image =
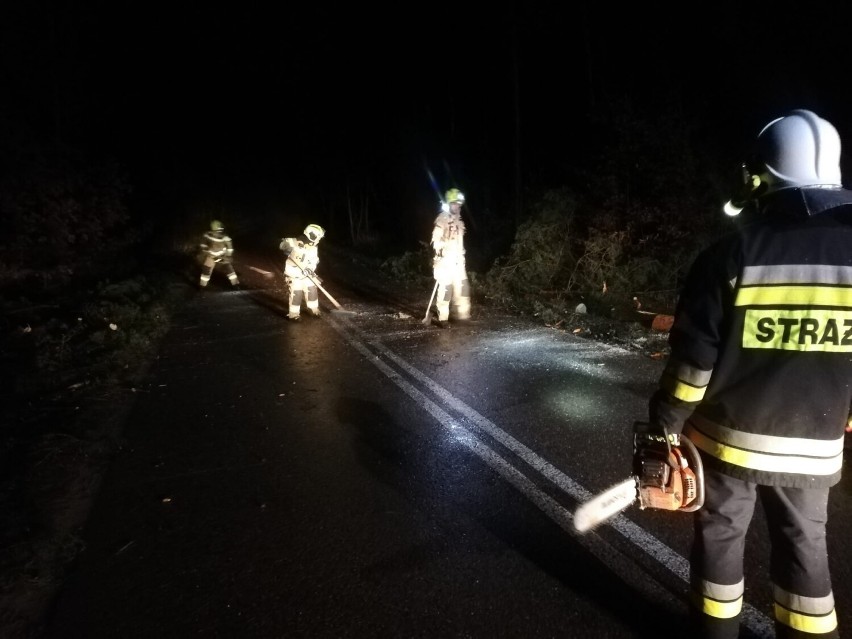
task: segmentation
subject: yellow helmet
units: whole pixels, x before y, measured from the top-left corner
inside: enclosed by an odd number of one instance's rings
[[[210,222],[210,227],[212,231],[219,231],[224,230],[224,227],[220,220],[214,220]]]
[[[323,238],[325,233],[324,229],[320,226],[316,224],[309,224],[303,231],[304,235],[309,239],[312,244],[316,244]]]
[[[447,191],[445,195],[445,201],[448,203],[456,203],[463,204],[465,200],[465,196],[460,190],[456,188],[452,188]]]

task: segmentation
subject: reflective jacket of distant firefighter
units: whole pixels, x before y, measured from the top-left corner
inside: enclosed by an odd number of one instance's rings
[[[852,399],[852,213],[852,192],[844,189],[804,188],[779,191],[757,221],[702,253],[691,270],[681,298],[670,337],[671,355],[651,405],[652,418],[671,432],[682,432],[707,455],[706,461],[732,477],[761,484],[802,488],[832,487],[839,480],[843,464],[844,428]]]
[[[431,241],[435,254],[433,265],[435,278],[442,281],[447,279],[451,280],[457,271],[465,269],[465,253],[464,242],[465,226],[460,214],[456,215],[448,211],[443,211],[435,218]]]
[[[284,275],[295,280],[305,279],[306,277],[302,271],[315,271],[319,263],[318,248],[316,245],[305,241],[306,238],[291,238],[283,238],[279,247],[286,255],[289,255],[289,260],[285,258],[284,271]]]
[[[223,230],[210,230],[205,233],[202,239],[201,249],[216,262],[223,262],[228,263],[234,252],[232,241],[230,237],[225,234]]]

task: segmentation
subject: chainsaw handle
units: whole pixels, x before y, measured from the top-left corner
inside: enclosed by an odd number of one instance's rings
[[[703,463],[700,455],[695,445],[686,437],[681,434],[680,441],[680,446],[688,449],[690,459],[694,462],[693,470],[696,478],[696,497],[694,501],[687,506],[680,508],[686,512],[693,512],[699,510],[703,505],[705,497]]]

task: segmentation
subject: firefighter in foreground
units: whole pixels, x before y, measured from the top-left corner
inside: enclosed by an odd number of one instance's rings
[[[309,224],[300,236],[282,239],[279,248],[285,253],[284,274],[288,289],[288,320],[299,320],[301,307],[303,299],[310,314],[315,317],[321,317],[319,305],[318,288],[311,278],[318,279],[314,271],[319,263],[318,244],[325,234],[324,228],[316,224]]]
[[[438,311],[438,321],[443,326],[449,320],[451,303],[455,320],[469,320],[471,312],[470,285],[466,271],[464,241],[465,225],[461,217],[461,209],[465,200],[463,193],[457,188],[452,188],[446,192],[441,211],[435,220],[431,240],[434,252],[433,265],[433,274],[437,284],[436,307]]]
[[[839,637],[826,543],[827,505],[830,487],[839,481],[843,462],[844,432],[852,398],[852,340],[849,336],[852,312],[852,192],[841,188],[840,139],[834,126],[809,110],[796,110],[767,124],[757,136],[754,158],[745,165],[743,192],[725,212],[749,211],[750,221],[700,254],[692,266],[680,298],[669,338],[672,353],[649,405],[650,423],[674,435],[683,434],[699,449],[704,468],[704,506],[694,514],[695,535],[690,559],[695,631],[688,636],[737,638],[744,593],[743,559],[746,536],[758,497],[765,509],[771,546],[770,572],[777,637]]]
[[[215,266],[219,263],[224,270],[232,286],[236,287],[240,284],[232,263],[232,258],[234,251],[231,238],[225,234],[223,224],[218,220],[213,220],[210,225],[210,231],[204,234],[200,247],[205,255],[199,282],[200,287],[206,287],[210,280]]]

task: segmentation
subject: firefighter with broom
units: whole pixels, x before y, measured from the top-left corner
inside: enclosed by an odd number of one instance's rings
[[[304,301],[310,315],[319,319],[320,315],[318,287],[314,280],[318,279],[314,271],[319,263],[318,244],[325,234],[323,227],[313,223],[307,225],[301,235],[297,237],[282,238],[279,248],[285,253],[284,275],[288,288],[288,320],[299,321],[302,302]]]

